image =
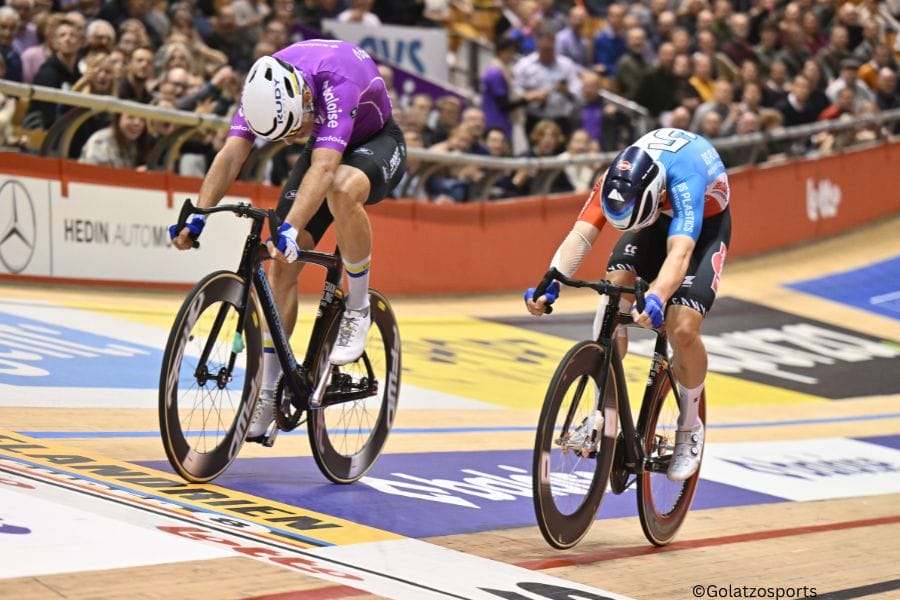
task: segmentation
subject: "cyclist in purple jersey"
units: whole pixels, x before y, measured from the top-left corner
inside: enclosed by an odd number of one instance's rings
[[[197,205],[205,208],[217,204],[237,177],[257,138],[290,143],[309,137],[285,184],[276,211],[283,220],[278,245],[266,240],[275,261],[270,272],[273,294],[286,331],[290,336],[297,318],[297,279],[301,266],[296,260],[300,249],[313,249],[333,220],[348,279],[347,307],[331,357],[333,365],[352,363],[361,356],[370,324],[368,283],[373,233],[364,206],[379,202],[398,184],[406,168],[406,148],[402,133],[393,119],[389,94],[373,60],[363,49],[346,42],[334,40],[308,40],[294,44],[255,62],[246,78],[239,111],[234,115],[226,142],[214,160],[201,186]],[[266,334],[262,392],[247,437],[259,441],[274,417],[273,396],[280,370],[270,336]],[[171,227],[175,247],[187,250],[203,229],[204,219],[197,214],[177,236]]]

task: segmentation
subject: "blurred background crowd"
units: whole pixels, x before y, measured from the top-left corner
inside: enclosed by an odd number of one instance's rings
[[[126,99],[158,106],[230,117],[237,107],[244,75],[255,59],[288,45],[329,18],[372,26],[388,24],[446,28],[454,40],[464,35],[492,48],[493,58],[478,77],[478,89],[441,95],[395,92],[393,109],[410,147],[497,157],[554,157],[617,150],[636,136],[633,115],[600,96],[604,89],[647,108],[653,125],[679,127],[712,139],[834,119],[847,119],[899,107],[896,54],[900,0],[640,0],[610,3],[600,0],[185,0],[0,0],[0,78]],[[172,130],[172,124],[125,115],[97,114],[78,128],[69,157],[93,164],[143,169],[151,145]],[[482,170],[477,164],[421,170],[413,159],[401,190],[424,201],[466,202],[479,185],[491,199],[520,196],[535,192],[535,172],[525,169],[504,173]],[[28,151],[70,107],[46,102],[23,101],[0,94],[0,145]],[[879,126],[863,125],[846,133],[812,135],[800,149],[773,146],[751,157],[756,162],[775,160],[787,152],[821,152],[884,138],[892,133]],[[185,175],[202,175],[224,139],[225,131],[195,135],[184,147],[177,170]],[[549,192],[590,190],[598,165],[569,165],[550,183]],[[273,157],[266,174],[272,184],[283,182],[300,148],[289,146]],[[745,152],[723,152],[728,167],[751,161]],[[391,84],[393,69],[382,64],[382,75]]]

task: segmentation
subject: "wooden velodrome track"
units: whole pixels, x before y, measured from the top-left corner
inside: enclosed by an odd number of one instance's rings
[[[276,472],[269,464],[276,457],[308,457],[306,436],[282,436],[272,449],[246,444],[239,460],[214,484],[240,492],[239,498],[268,499],[369,525],[333,543],[339,549],[352,543],[420,536],[430,546],[460,551],[435,555],[449,589],[468,578],[498,578],[481,597],[526,598],[602,598],[605,592],[635,598],[757,597],[900,598],[900,335],[900,311],[880,313],[785,287],[798,281],[856,271],[900,256],[900,216],[821,243],[728,264],[720,291],[720,331],[761,326],[754,319],[787,315],[787,322],[809,320],[861,336],[884,350],[867,371],[865,358],[833,352],[835,373],[821,372],[813,392],[798,391],[811,379],[789,365],[757,368],[757,379],[722,374],[709,377],[708,455],[695,506],[674,544],[656,550],[645,542],[628,493],[617,504],[608,496],[586,540],[564,553],[547,547],[534,524],[530,498],[512,494],[509,503],[470,522],[442,509],[454,503],[485,506],[491,494],[467,495],[445,485],[441,502],[415,501],[414,494],[387,496],[360,482],[333,492],[308,459]],[[133,507],[65,490],[59,483],[61,473],[77,471],[73,455],[161,470],[171,477],[158,436],[154,390],[143,390],[137,409],[103,387],[71,389],[61,384],[36,400],[34,387],[12,385],[4,378],[0,408],[0,516],[0,598],[217,598],[468,597],[396,583],[378,588],[308,562],[270,561],[272,554],[217,542],[211,534],[168,536],[202,551],[196,556],[162,542],[147,514]],[[468,468],[482,474],[516,459],[528,463],[538,411],[550,373],[572,340],[494,321],[524,315],[519,293],[466,299],[392,299],[404,341],[404,383],[418,399],[400,406],[393,433],[374,473],[383,483],[400,471],[421,484],[419,495],[435,497],[439,477]],[[104,323],[136,324],[165,334],[183,295],[3,283],[0,287],[0,309],[41,320],[31,309],[46,302],[72,309],[70,327],[92,331],[91,314]],[[556,313],[540,324],[573,323],[587,332],[596,300],[590,293],[566,292]],[[424,547],[384,555],[407,579],[432,582],[439,576],[425,571]],[[869,280],[846,286],[843,295],[865,294],[866,285],[879,286],[888,306],[900,288],[898,278],[886,283],[876,270]],[[515,585],[516,573],[594,587],[593,593],[560,591],[566,586]],[[144,492],[140,479],[127,480],[94,472],[74,481],[112,482],[119,492]],[[534,360],[523,369],[513,347],[536,334]],[[15,348],[3,346],[0,357],[15,358]],[[266,516],[260,511],[243,515],[253,523]],[[728,471],[743,460],[744,475]],[[771,369],[790,371],[792,376],[772,376]],[[64,368],[78,371],[80,360]],[[158,373],[158,362],[144,366]]]

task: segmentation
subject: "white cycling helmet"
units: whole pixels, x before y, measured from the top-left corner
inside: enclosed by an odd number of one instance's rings
[[[284,139],[292,135],[301,127],[303,113],[312,111],[311,106],[305,111],[303,104],[303,94],[306,86],[302,78],[290,64],[273,56],[265,56],[258,59],[252,66],[245,81],[241,101],[241,111],[248,126],[256,135],[272,141]]]

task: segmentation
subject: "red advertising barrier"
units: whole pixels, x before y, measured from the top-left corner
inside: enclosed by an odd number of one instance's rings
[[[435,205],[406,200],[386,200],[368,209],[374,232],[372,283],[388,294],[426,295],[515,290],[534,284],[547,266],[557,246],[577,216],[586,195],[567,195],[459,205]],[[846,230],[900,212],[900,195],[890,164],[900,164],[900,143],[894,143],[824,158],[762,167],[752,167],[731,173],[733,229],[731,257],[746,256],[779,249]],[[63,197],[69,182],[78,181],[121,187],[164,190],[175,204],[199,190],[199,180],[166,174],[130,172],[83,165],[69,161],[30,157],[17,154],[0,154],[0,175],[39,177],[62,182]],[[579,274],[586,277],[600,277],[617,232],[605,230]],[[278,190],[266,185],[236,184],[230,192],[249,197],[262,206],[274,206]],[[316,291],[317,277],[305,277],[304,290]],[[334,237],[330,232],[321,247],[332,249]]]

